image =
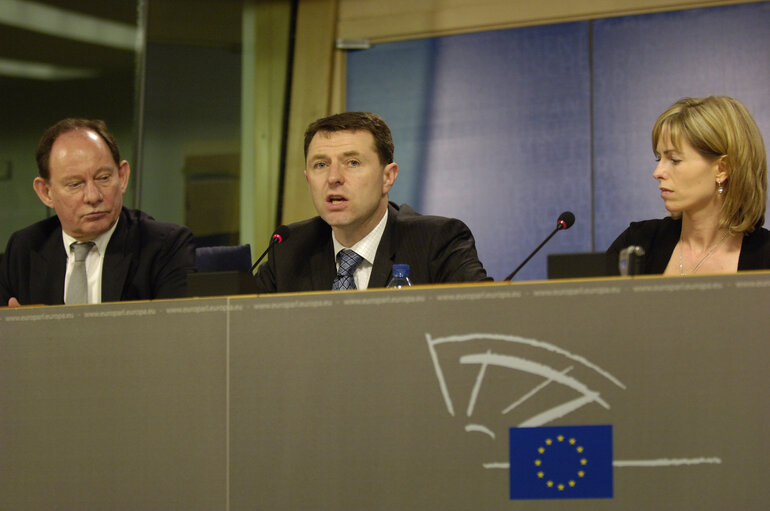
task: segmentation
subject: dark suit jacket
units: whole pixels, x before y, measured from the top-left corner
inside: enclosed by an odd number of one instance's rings
[[[407,205],[397,206],[390,202],[386,227],[377,250],[368,288],[385,287],[391,276],[392,264],[410,264],[410,279],[414,285],[420,284],[490,280],[478,258],[473,237],[467,226],[459,220],[441,217],[420,215]],[[270,248],[268,261],[261,265],[256,276],[259,292],[288,292],[322,290],[330,290],[336,273],[331,227],[318,216],[308,220],[289,225],[285,241]]]
[[[102,270],[102,302],[186,297],[186,274],[194,270],[194,250],[191,231],[185,227],[156,221],[141,211],[123,208],[116,228],[107,246]],[[58,217],[54,216],[14,233],[9,240],[0,268],[0,306],[7,305],[9,297],[16,297],[22,305],[34,304],[63,305],[67,255],[62,240],[62,230]]]
[[[618,256],[620,251],[625,247],[633,245],[641,246],[645,251],[643,274],[662,274],[669,262],[681,234],[681,220],[666,218],[631,223],[628,229],[619,236],[608,249],[608,253]],[[770,269],[770,232],[763,228],[757,227],[754,231],[743,238],[738,264],[738,271],[751,270]]]

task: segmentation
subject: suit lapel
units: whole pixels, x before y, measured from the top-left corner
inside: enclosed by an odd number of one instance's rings
[[[49,237],[40,251],[33,251],[30,255],[30,295],[36,303],[64,304],[64,283],[65,279],[67,254],[64,248],[60,226]]]
[[[398,211],[391,203],[388,207],[388,216],[387,223],[378,247],[369,281],[368,288],[380,288],[386,286],[390,278],[392,271],[392,267],[395,257],[395,253],[394,240],[398,238],[394,233],[396,226]]]
[[[125,212],[125,209],[121,214],[116,228],[108,243],[102,269],[102,302],[119,301],[123,299],[123,289],[125,288],[134,254],[130,247],[130,235]]]
[[[331,237],[331,231],[326,237],[327,241],[320,246],[318,250],[313,253],[310,258],[310,272],[312,283],[311,289],[318,290],[331,290],[332,284],[336,275],[336,265],[334,259],[334,254],[333,243]]]

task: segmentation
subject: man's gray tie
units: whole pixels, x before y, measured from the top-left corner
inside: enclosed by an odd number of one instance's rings
[[[363,260],[362,256],[351,250],[347,249],[343,249],[338,253],[339,263],[339,267],[336,278],[333,283],[332,290],[341,290],[356,289],[355,280],[354,282],[353,274],[355,270]]]
[[[65,299],[65,304],[81,304],[88,303],[88,285],[85,262],[88,253],[95,244],[94,242],[73,242],[70,246],[74,255],[74,261]]]

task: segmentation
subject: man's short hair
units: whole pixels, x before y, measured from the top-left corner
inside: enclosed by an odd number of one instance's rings
[[[36,159],[40,177],[46,180],[50,180],[50,170],[49,163],[52,147],[59,136],[69,132],[81,129],[91,130],[100,136],[106,143],[111,153],[116,166],[120,167],[120,155],[118,146],[113,136],[108,129],[104,121],[76,118],[66,118],[49,127],[44,133],[38,145],[36,152]]]
[[[305,132],[304,143],[304,150],[305,160],[307,160],[309,145],[316,133],[321,132],[356,131],[364,130],[370,132],[374,138],[376,151],[383,166],[394,162],[394,145],[391,132],[384,120],[378,114],[366,112],[344,112],[320,119],[310,124]]]

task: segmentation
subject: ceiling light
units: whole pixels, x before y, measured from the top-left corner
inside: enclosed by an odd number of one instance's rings
[[[5,76],[51,81],[88,78],[96,77],[99,73],[96,69],[68,67],[60,66],[37,62],[21,61],[0,58],[0,75]]]
[[[0,5],[0,23],[41,33],[114,48],[135,51],[140,48],[142,43],[141,32],[136,26],[115,21],[100,18],[63,9],[32,1],[18,0],[1,0]]]

